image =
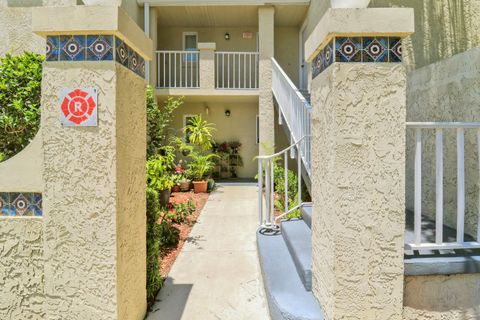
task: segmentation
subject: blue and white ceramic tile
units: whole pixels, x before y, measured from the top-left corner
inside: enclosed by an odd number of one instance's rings
[[[145,76],[145,61],[136,51],[131,48],[121,39],[112,35],[64,35],[60,36],[47,36],[46,54],[47,53],[46,61],[116,61],[137,74],[144,78]]]
[[[47,37],[46,50],[46,60],[49,61],[58,61],[59,57],[60,48],[59,45],[59,36],[49,36]]]
[[[334,62],[345,62],[349,63],[360,62],[371,62],[375,63],[386,62],[402,62],[402,43],[401,38],[395,37],[335,37],[333,41],[327,44],[312,61],[312,78],[316,77]]]
[[[113,35],[87,35],[87,52],[86,61],[104,60],[103,61],[109,60],[113,60]]]
[[[38,193],[0,193],[0,216],[43,216],[42,205],[42,195]]]

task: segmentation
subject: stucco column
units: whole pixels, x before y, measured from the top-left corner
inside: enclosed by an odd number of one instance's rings
[[[402,319],[403,301],[405,202],[405,134],[406,110],[406,72],[401,60],[401,37],[413,31],[413,12],[408,9],[391,9],[368,11],[371,9],[330,9],[307,41],[307,58],[312,64],[311,92],[312,96],[312,199],[314,203],[312,225],[312,257],[313,293],[319,302],[327,320],[342,319]],[[357,33],[355,39],[348,36]]]
[[[259,66],[259,125],[260,155],[269,154],[273,153],[275,140],[274,131],[275,123],[274,108],[272,90],[272,64],[271,59],[274,55],[274,7],[263,7],[258,10],[259,18],[259,53],[260,57]]]
[[[216,43],[198,43],[199,57],[199,70],[200,88],[205,89],[215,89],[215,57]]]
[[[149,20],[150,24],[149,31],[149,36],[152,42],[154,53],[157,49],[157,45],[158,41],[157,36],[157,24],[158,16],[157,11],[155,7],[150,7],[149,14]],[[152,87],[156,87],[158,69],[156,57],[154,54],[153,59],[153,60],[148,63],[149,68],[150,72],[150,78],[148,79],[149,83]]]
[[[41,128],[43,147],[44,262],[45,301],[43,307],[46,319],[143,319],[146,311],[146,254],[145,183],[146,125],[145,103],[146,87],[144,61],[151,58],[152,43],[123,10],[117,7],[97,7],[75,6],[66,8],[52,7],[35,8],[33,15],[33,31],[47,39],[47,57],[43,68]]]

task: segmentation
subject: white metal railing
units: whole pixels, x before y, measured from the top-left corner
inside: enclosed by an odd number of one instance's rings
[[[215,83],[217,89],[258,89],[258,76],[259,52],[215,52]]]
[[[464,238],[465,228],[465,130],[475,130],[477,140],[478,164],[480,170],[480,122],[469,123],[451,122],[409,122],[406,127],[415,130],[414,197],[414,242],[405,244],[405,248],[411,250],[465,249],[480,248],[480,219],[477,227],[476,241],[466,242]],[[435,193],[436,197],[435,222],[435,243],[427,243],[422,241],[422,132],[428,130],[435,130],[435,158],[436,186]],[[443,163],[444,153],[444,131],[449,129],[456,130],[457,186],[457,210],[456,233],[456,241],[452,242],[448,242],[444,241],[443,233],[444,211],[444,167]],[[479,206],[480,204],[480,194],[479,196]]]
[[[171,51],[156,51],[157,72],[156,87],[159,88],[199,88],[199,55],[198,51]]]
[[[272,91],[278,103],[283,119],[279,119],[285,121],[290,133],[291,133],[292,143],[298,143],[303,137],[311,135],[311,107],[309,103],[282,69],[275,59],[272,57]],[[300,154],[308,175],[311,176],[311,142],[309,138],[306,143],[302,144],[302,148],[300,148]]]
[[[289,208],[288,199],[289,199],[288,168],[289,153],[291,158],[294,158],[300,154],[299,152],[310,140],[310,136],[305,136],[298,141],[287,148],[277,153],[266,156],[258,156],[258,199],[259,221],[261,228],[269,230],[275,230],[279,229],[279,225],[278,221],[292,212],[301,208],[306,203],[302,203],[302,168],[301,161],[297,161],[297,189],[298,201],[296,206]],[[285,203],[283,213],[275,217],[275,196],[274,169],[277,161],[283,161],[284,173]],[[265,199],[265,207],[264,204],[264,197]]]

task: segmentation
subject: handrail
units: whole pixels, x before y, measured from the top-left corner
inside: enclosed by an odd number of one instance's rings
[[[311,135],[311,112],[312,108],[306,99],[274,58],[272,58],[272,91],[278,104],[281,116],[284,121],[291,135],[291,140],[295,143],[299,141],[302,137]],[[311,177],[311,145],[309,140],[300,151],[300,157],[304,165],[307,174]]]
[[[480,170],[480,122],[408,122],[407,127],[415,130],[414,175],[414,237],[413,242],[405,244],[405,248],[411,250],[467,249],[476,248],[480,248],[480,220],[477,224],[476,237],[476,241],[465,241],[465,216],[466,212],[465,189],[465,129],[475,129],[476,133],[478,160],[478,167]],[[456,182],[457,186],[456,238],[453,242],[445,241],[443,236],[444,208],[444,156],[444,129],[452,129],[456,131],[456,154],[457,176]],[[426,236],[422,231],[422,174],[423,142],[422,131],[434,131],[434,150],[435,182],[435,242],[425,240]],[[478,200],[480,204],[480,194]]]
[[[258,197],[259,223],[262,229],[269,230],[279,230],[279,226],[278,221],[293,211],[298,209],[303,205],[302,200],[302,161],[298,158],[300,155],[300,150],[304,149],[304,145],[309,145],[310,136],[304,136],[298,141],[281,151],[271,155],[257,157],[258,163]],[[284,202],[285,204],[283,213],[275,218],[275,192],[274,169],[278,158],[283,156],[284,178],[284,186],[285,194]],[[288,192],[289,188],[288,179],[288,158],[289,153],[291,158],[297,157],[297,190],[298,204],[292,208],[289,208],[289,201]],[[265,190],[265,204],[266,214],[264,215],[263,199],[264,195],[263,190]]]

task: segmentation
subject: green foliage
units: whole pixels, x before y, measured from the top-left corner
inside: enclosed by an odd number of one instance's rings
[[[160,271],[160,244],[161,246],[160,238],[161,228],[158,222],[160,217],[160,213],[158,193],[154,189],[148,188],[146,195],[147,209],[146,213],[147,217],[147,228],[146,232],[147,248],[147,281],[146,285],[147,291],[147,299],[149,306],[153,303],[156,295],[162,286],[162,281]]]
[[[146,165],[147,173],[147,183],[149,187],[159,191],[164,190],[168,190],[174,186],[173,176],[168,171],[171,165],[168,157],[157,155],[147,161]]]
[[[178,223],[182,223],[186,221],[188,217],[192,215],[195,211],[195,206],[194,202],[190,199],[187,203],[177,203],[173,205],[175,212],[173,218],[172,216],[172,220]]]
[[[278,198],[275,202],[275,207],[279,210],[283,212],[285,209],[285,168],[279,165],[278,163],[280,159],[278,159],[274,165],[274,187],[277,194]],[[298,191],[297,193],[298,183],[297,176],[292,170],[288,170],[287,174],[288,188],[288,208],[292,208],[298,205]],[[293,218],[298,218],[302,215],[300,210],[294,210],[288,214],[286,218],[290,219]]]
[[[40,124],[40,107],[41,93],[42,63],[44,58],[40,55],[26,51],[23,55],[13,56],[8,54],[3,58],[0,59],[0,155],[0,161],[4,160],[11,157],[23,149],[33,138],[37,132]]]
[[[188,135],[190,143],[199,146],[202,150],[207,150],[211,149],[214,142],[213,137],[213,133],[216,129],[214,128],[213,124],[204,121],[201,115],[199,115],[192,118],[188,124],[183,128],[184,133]]]
[[[170,221],[163,220],[159,225],[159,239],[161,244],[165,246],[174,246],[178,244],[179,240],[179,230],[172,225]]]
[[[162,109],[156,102],[154,96],[153,89],[148,86],[147,91],[146,108],[147,106],[147,158],[157,155],[162,147],[167,145],[168,136],[167,129],[172,120],[174,111],[183,104],[183,97],[176,98],[170,97],[166,100]]]
[[[195,181],[202,181],[205,176],[214,168],[215,164],[212,160],[213,158],[218,157],[216,154],[203,154],[195,150],[192,150],[189,155],[191,160],[189,164],[189,168]]]

